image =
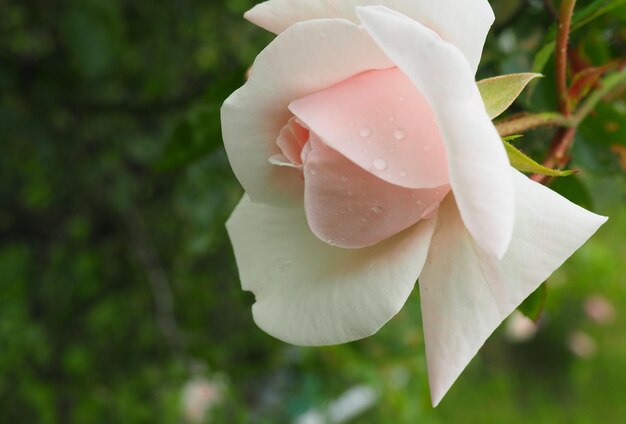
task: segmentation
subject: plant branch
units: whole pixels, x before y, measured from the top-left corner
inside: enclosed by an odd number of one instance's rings
[[[569,99],[569,93],[567,81],[568,45],[571,22],[576,0],[563,0],[561,6],[559,15],[558,32],[556,43],[556,74],[560,111],[563,115],[568,116],[571,114],[571,105]]]
[[[559,102],[559,109],[562,115],[570,118],[572,106],[570,100],[567,78],[568,54],[568,45],[572,19],[574,10],[576,4],[576,0],[562,0],[559,13],[558,28],[556,43],[556,77],[557,91]],[[573,143],[576,130],[576,126],[559,130],[552,142],[548,156],[543,165],[549,168],[554,168],[557,163],[560,167],[564,167],[570,159],[566,156]],[[546,176],[535,174],[531,179],[546,184],[550,181]]]
[[[530,114],[523,114],[496,123],[495,125],[501,137],[520,134],[528,130],[545,126],[549,126],[570,127],[574,125],[573,120],[561,114],[552,112],[544,112],[546,113]]]

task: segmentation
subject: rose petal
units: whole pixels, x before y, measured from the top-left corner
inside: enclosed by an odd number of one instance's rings
[[[473,73],[459,50],[422,25],[404,16],[383,7],[358,8],[358,13],[367,29],[380,46],[413,82],[421,93],[428,99],[435,114],[446,143],[450,182],[464,222],[471,234],[482,247],[500,257],[506,252],[513,230],[514,199],[507,155],[497,132],[488,116],[473,77]]]
[[[456,45],[464,54],[475,72],[478,66],[486,36],[495,18],[489,3],[485,0],[384,0],[384,4],[391,9],[395,10],[419,22],[438,33],[443,39]],[[343,18],[358,22],[355,10],[357,6],[364,6],[380,4],[378,0],[270,0],[257,5],[245,14],[245,18],[259,26],[278,34],[297,22],[322,18]]]
[[[253,312],[255,322],[267,333],[284,341],[300,345],[326,345],[342,343],[366,337],[374,333],[400,310],[412,290],[423,265],[434,226],[433,220],[426,220],[373,247],[356,250],[336,248],[321,241],[309,230],[303,209],[277,208],[252,202],[245,196],[227,223],[227,228],[233,244],[243,288],[252,291],[256,297]]]
[[[307,157],[304,168],[305,182],[305,205],[307,220],[312,231],[322,240],[332,245],[345,248],[361,248],[373,245],[407,228],[423,218],[428,218],[436,213],[436,209],[441,201],[450,190],[447,185],[434,189],[416,190],[400,187],[384,181],[357,166],[340,154],[317,139],[316,135],[311,135],[311,150]]]
[[[433,238],[427,261],[420,279],[420,291],[432,404],[438,403],[489,336],[511,312],[596,231],[606,218],[590,213],[545,187],[530,180],[515,170],[511,170],[516,193],[515,229],[511,246],[501,261],[485,253],[475,243],[463,224],[452,195],[446,198],[439,209],[437,230]]]
[[[445,147],[433,113],[427,101],[416,89],[409,79],[397,68],[365,72],[326,89],[295,101],[288,107],[305,125],[328,145],[364,169],[374,174],[384,181],[407,188],[433,188],[449,183]]]
[[[301,152],[309,137],[309,132],[300,123],[297,118],[293,117],[288,122],[281,130],[276,142],[282,153],[293,165],[302,165]]]
[[[281,152],[276,142],[281,130],[292,116],[287,107],[291,101],[321,90],[369,69],[387,68],[393,66],[367,33],[352,23],[342,20],[319,20],[300,23],[280,34],[256,59],[249,79],[246,84],[227,99],[222,108],[222,125],[224,142],[233,171],[253,201],[282,205],[289,205],[301,201],[303,186],[296,170],[285,167],[273,166],[268,162],[269,158]]]

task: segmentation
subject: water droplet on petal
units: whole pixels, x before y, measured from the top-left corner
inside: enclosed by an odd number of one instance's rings
[[[348,177],[344,176],[343,175],[340,179],[342,183],[346,183],[348,181]]]
[[[382,213],[383,212],[383,208],[378,206],[375,206],[370,209],[374,214],[378,215]]]
[[[404,140],[406,137],[406,131],[402,129],[396,129],[394,132],[394,138],[399,141]]]
[[[403,102],[405,101],[405,97],[403,96],[399,96],[398,99],[399,102]]]
[[[318,172],[315,168],[311,168],[309,171],[310,174],[313,175],[317,175],[318,173]]]
[[[387,169],[387,163],[384,159],[380,158],[378,158],[373,161],[374,168],[381,171]]]
[[[290,269],[292,262],[288,260],[284,259],[279,259],[275,264],[270,270],[269,274],[270,278],[277,278],[283,275]]]
[[[372,131],[370,128],[366,127],[365,127],[361,129],[359,133],[361,137],[366,138],[371,136],[372,135]]]

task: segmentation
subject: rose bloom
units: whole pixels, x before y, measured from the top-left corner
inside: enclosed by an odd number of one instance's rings
[[[223,136],[230,163],[246,194],[227,223],[244,289],[256,294],[253,315],[258,326],[276,338],[298,345],[326,345],[344,343],[371,335],[401,310],[418,277],[432,402],[436,405],[495,328],[560,265],[593,234],[606,219],[586,211],[511,168],[501,140],[486,111],[474,78],[486,35],[495,17],[486,0],[271,0],[258,5],[244,15],[248,20],[279,35],[255,60],[248,82],[225,101],[222,111]]]

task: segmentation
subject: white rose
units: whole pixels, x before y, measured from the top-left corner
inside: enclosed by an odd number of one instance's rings
[[[398,313],[410,294],[418,276],[432,401],[436,405],[492,332],[533,291],[607,220],[583,209],[511,168],[500,138],[487,113],[474,79],[486,35],[494,17],[487,0],[391,0],[385,1],[273,0],[257,5],[245,15],[249,20],[279,35],[255,60],[248,82],[225,102],[222,111],[224,141],[233,170],[247,193],[227,223],[244,288],[257,295],[252,314],[259,327],[279,339],[299,345],[325,345],[343,343],[371,335]]]

